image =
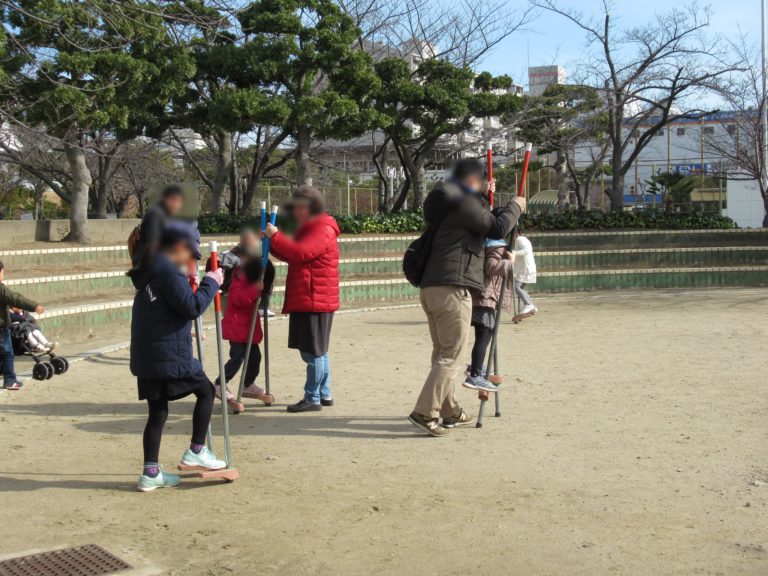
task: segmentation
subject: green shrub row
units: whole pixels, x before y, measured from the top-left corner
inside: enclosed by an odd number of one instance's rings
[[[639,212],[625,212],[613,213],[572,211],[560,214],[524,214],[521,224],[525,230],[553,231],[562,230],[650,229],[669,230],[704,229],[732,229],[737,227],[732,219],[725,217],[692,213],[682,214],[653,210]],[[349,216],[336,217],[343,234],[388,234],[421,232],[425,220],[420,212],[406,212],[404,213]],[[200,231],[206,234],[237,234],[244,227],[259,228],[259,218],[252,216],[238,216],[226,214],[210,214],[201,216],[198,220]]]

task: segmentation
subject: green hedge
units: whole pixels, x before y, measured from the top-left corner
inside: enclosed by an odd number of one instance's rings
[[[651,229],[670,230],[693,229],[729,229],[738,228],[731,218],[712,215],[690,214],[680,214],[651,210],[642,212],[622,212],[618,213],[584,212],[573,211],[561,214],[525,214],[521,223],[525,230],[554,231],[561,230]],[[404,213],[350,216],[343,216],[336,218],[344,234],[380,234],[413,233],[421,231],[424,224],[423,215],[419,212],[408,212]],[[259,228],[259,217],[222,214],[202,215],[198,220],[200,231],[207,234],[237,234],[243,228],[247,226]]]

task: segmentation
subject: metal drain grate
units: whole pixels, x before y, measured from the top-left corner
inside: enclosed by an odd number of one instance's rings
[[[131,566],[99,546],[89,545],[36,554],[0,561],[0,576],[102,576],[131,568]]]

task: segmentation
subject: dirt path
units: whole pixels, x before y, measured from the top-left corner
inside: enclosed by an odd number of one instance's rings
[[[429,348],[423,315],[416,309],[339,316],[334,327],[334,385],[338,406],[319,414],[289,416],[278,406],[233,417],[234,455],[243,478],[232,485],[204,485],[191,480],[179,488],[144,495],[135,492],[145,407],[137,402],[125,352],[77,364],[67,376],[44,383],[32,383],[21,393],[0,393],[0,432],[7,446],[0,470],[0,516],[5,521],[0,554],[95,542],[119,555],[143,558],[172,575],[489,575],[764,575],[768,573],[768,410],[765,369],[768,346],[768,291],[719,291],[676,295],[668,293],[581,295],[541,300],[542,314],[520,326],[503,325],[503,364],[508,374],[501,419],[488,418],[485,429],[454,431],[445,440],[420,437],[405,420],[426,373]],[[280,402],[298,400],[302,374],[295,354],[284,349],[287,322],[273,324],[275,391]],[[170,468],[188,443],[191,403],[174,405],[160,457]],[[459,397],[474,414],[478,404],[468,390]],[[211,337],[206,346],[211,374],[215,363]]]

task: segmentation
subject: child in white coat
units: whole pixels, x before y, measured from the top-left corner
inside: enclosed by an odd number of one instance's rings
[[[514,289],[516,294],[522,301],[524,306],[520,313],[522,315],[534,313],[538,311],[526,289],[526,285],[536,283],[537,279],[537,269],[532,245],[529,239],[521,234],[519,227],[515,227],[513,235],[514,241],[514,249],[512,252],[514,259]]]

